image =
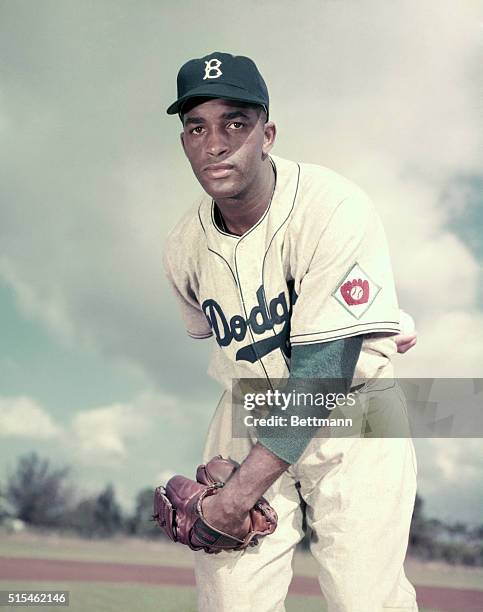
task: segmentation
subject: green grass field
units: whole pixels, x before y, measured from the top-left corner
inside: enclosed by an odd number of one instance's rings
[[[152,541],[134,538],[114,538],[106,540],[90,540],[33,531],[28,533],[10,534],[0,534],[0,554],[4,556],[57,559],[69,559],[79,561],[91,561],[121,563],[134,563],[154,565],[165,565],[185,567],[191,567],[193,563],[192,553],[188,548],[160,539]]]
[[[73,612],[197,612],[195,592],[193,588],[179,587],[169,587],[101,584],[97,583],[49,583],[48,588],[52,590],[69,590],[70,603],[68,608],[43,606],[39,609],[46,612],[59,612],[64,609]],[[312,597],[296,597],[290,596],[286,604],[287,612],[325,612],[326,608],[320,599]],[[46,583],[9,582],[8,584],[0,581],[0,589],[37,590],[47,589]],[[18,612],[19,607],[5,607],[1,609],[10,612]]]
[[[4,556],[38,558],[67,559],[82,561],[96,561],[189,567],[193,566],[193,557],[191,551],[182,546],[172,544],[160,539],[153,541],[131,538],[114,538],[110,540],[84,540],[79,538],[32,532],[16,534],[0,533],[0,555]],[[410,558],[406,563],[406,571],[409,578],[414,584],[483,590],[483,568],[473,568],[449,565],[437,562],[421,562]],[[309,553],[296,552],[294,567],[296,575],[317,576],[317,565]]]
[[[415,585],[423,585],[428,586],[467,589],[483,590],[483,568],[474,568],[463,566],[455,566],[440,562],[424,562],[409,558],[405,564],[405,570],[409,580]],[[313,558],[308,554],[302,554],[298,553],[295,558],[294,569],[296,575],[306,575],[317,576],[317,565]]]
[[[188,549],[159,540],[153,541],[125,538],[119,538],[103,541],[92,541],[69,537],[33,532],[15,534],[0,533],[0,555],[12,557],[62,559],[103,562],[191,567],[193,563],[192,553]],[[61,582],[52,583],[10,582],[0,581],[0,589],[61,590],[70,590],[69,612],[196,612],[196,600],[194,587],[159,586],[128,584]],[[483,569],[464,568],[435,563],[426,564],[410,559],[406,566],[407,573],[414,584],[483,590]],[[325,608],[320,598],[312,597],[290,596],[286,604],[287,612],[324,612]],[[295,561],[295,574],[315,576],[317,572],[316,564],[309,554],[298,552]],[[58,607],[41,607],[46,611],[63,609]],[[1,607],[14,612],[19,608]]]
[[[153,542],[132,538],[117,538],[103,541],[95,540],[91,541],[70,537],[31,532],[16,534],[0,534],[0,556],[58,559],[120,563],[132,563],[186,567],[193,567],[193,560],[192,554],[188,549],[158,540]],[[125,584],[116,584],[64,582],[51,583],[22,581],[6,583],[0,580],[0,590],[12,589],[27,590],[66,590],[70,592],[69,612],[196,612],[196,596],[194,588]],[[312,597],[289,596],[286,603],[287,612],[325,612],[326,608],[320,599]],[[41,610],[48,612],[57,612],[65,608],[42,606]],[[17,612],[20,608],[2,607],[5,611]]]

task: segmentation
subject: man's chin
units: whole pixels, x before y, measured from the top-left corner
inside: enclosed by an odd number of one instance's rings
[[[210,181],[209,183],[201,184],[207,194],[215,200],[223,199],[232,198],[236,197],[240,190],[232,183],[227,181],[223,181]]]

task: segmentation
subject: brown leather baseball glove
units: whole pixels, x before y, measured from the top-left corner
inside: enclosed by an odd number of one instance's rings
[[[217,529],[205,521],[202,511],[202,501],[205,496],[215,495],[224,484],[239,467],[238,463],[230,459],[225,459],[218,455],[205,464],[198,467],[195,481],[179,475],[172,477],[164,487],[157,487],[154,496],[154,510],[153,517],[171,540],[187,545],[194,550],[203,550],[208,553],[217,553],[223,550],[228,551],[243,550],[258,543],[258,539],[274,532],[277,525],[277,515],[266,499],[261,498],[249,512],[249,526],[245,537],[240,539]]]

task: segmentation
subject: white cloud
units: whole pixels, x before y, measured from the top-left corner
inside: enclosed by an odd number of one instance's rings
[[[47,456],[55,463],[72,466],[79,498],[99,492],[109,482],[114,483],[119,500],[124,506],[132,509],[136,494],[145,487],[154,487],[164,483],[175,473],[193,476],[195,467],[200,461],[204,436],[213,406],[199,401],[177,401],[173,397],[152,391],[141,394],[128,402],[99,406],[75,412],[62,429],[53,422],[53,417],[44,409],[40,409],[32,398],[0,398],[0,460],[10,462],[19,452],[36,451],[42,456]]]
[[[467,186],[461,179],[481,172],[483,165],[483,133],[481,129],[481,110],[477,101],[481,96],[482,84],[473,78],[478,55],[478,13],[482,9],[474,2],[460,3],[443,12],[436,3],[393,5],[382,11],[373,2],[360,5],[334,7],[325,33],[317,43],[320,57],[332,57],[330,77],[320,79],[329,94],[314,86],[309,100],[303,97],[303,85],[294,106],[305,109],[297,122],[290,122],[291,108],[281,107],[283,122],[292,132],[282,140],[288,155],[297,139],[304,144],[304,157],[336,168],[362,185],[374,200],[382,216],[389,240],[400,303],[415,318],[419,336],[418,347],[399,359],[397,372],[401,375],[424,376],[480,376],[483,350],[479,331],[481,327],[481,309],[478,292],[482,280],[480,263],[467,244],[452,229],[453,222],[464,214],[470,200]],[[301,63],[301,81],[308,79],[312,64],[306,61]],[[319,139],[310,137],[315,116],[323,136]],[[334,57],[334,40],[338,35],[343,44],[340,56]],[[319,69],[324,73],[327,69],[323,60]]]
[[[49,414],[38,404],[30,398],[26,397],[0,397],[0,437],[24,438],[38,440],[46,440],[59,437],[62,433],[62,429],[58,424],[54,423]]]
[[[183,419],[172,397],[155,393],[143,393],[130,403],[117,403],[106,406],[102,406],[80,412],[74,416],[70,427],[71,431],[71,450],[78,459],[85,465],[102,465],[106,467],[126,467],[134,445],[141,443],[152,427],[159,427],[160,421],[175,427],[183,425]]]
[[[73,425],[74,434],[77,438],[81,453],[90,458],[95,462],[97,453],[103,453],[116,456],[125,456],[125,448],[123,438],[126,432],[126,425],[129,432],[129,417],[126,413],[126,407],[121,405],[115,405],[109,407],[101,408],[82,413],[75,417]]]
[[[457,440],[439,439],[434,439],[430,445],[435,453],[435,457],[434,462],[444,481],[451,484],[465,487],[470,486],[477,488],[480,481],[483,467],[483,450],[480,439],[461,439]],[[462,461],[462,457],[469,457],[469,460]]]
[[[66,462],[75,466],[80,496],[96,493],[108,482],[114,482],[118,496],[123,505],[132,508],[135,495],[142,487],[164,485],[174,473],[192,477],[201,456],[201,441],[207,428],[211,407],[198,402],[178,402],[171,397],[155,393],[147,393],[133,399],[131,403],[119,403],[97,407],[77,413],[63,429],[55,424],[51,416],[31,398],[0,398],[0,435],[5,442],[21,437],[32,442],[54,440],[51,453],[62,463]],[[480,483],[483,466],[483,447],[480,439],[435,439],[415,439],[419,469],[418,480],[420,493],[425,501],[426,514],[452,521],[458,520],[477,521],[482,501]]]
[[[57,439],[57,449],[77,464],[120,470],[131,466],[134,459],[145,466],[144,472],[147,478],[166,463],[166,457],[174,454],[176,449],[182,449],[186,456],[177,458],[174,464],[192,461],[193,457],[187,455],[201,444],[202,436],[209,414],[210,407],[200,402],[180,402],[172,396],[155,392],[144,392],[128,402],[93,407],[76,412],[63,427],[56,423],[49,413],[30,397],[0,397],[0,437],[7,439],[25,438],[34,441]],[[192,441],[192,435],[199,436],[196,445]]]
[[[418,460],[418,487],[419,493],[425,501],[427,516],[436,516],[451,522],[456,522],[460,520],[476,523],[479,519],[481,506],[483,502],[481,487],[481,474],[483,467],[483,448],[480,439],[467,438],[457,439],[435,438],[415,440]]]
[[[73,417],[72,428],[74,449],[81,460],[86,463],[97,464],[102,460],[110,464],[119,460],[124,461],[127,455],[127,443],[129,439],[138,437],[145,432],[148,424],[144,416],[136,413],[134,406],[122,404],[114,404],[109,406],[101,407],[82,412]]]
[[[9,285],[14,289],[18,306],[23,313],[31,317],[40,316],[42,320],[55,334],[68,341],[72,341],[75,337],[72,324],[65,310],[65,300],[62,296],[60,290],[53,290],[46,291],[43,296],[37,292],[34,287],[21,279],[15,271],[13,263],[4,257],[0,257],[0,277]]]
[[[419,337],[416,347],[406,354],[397,357],[396,373],[401,377],[409,377],[422,378],[426,377],[453,378],[479,378],[482,374],[481,364],[483,363],[483,345],[481,335],[483,327],[483,316],[482,312],[454,310],[440,313],[432,319],[430,313],[420,322],[416,321]]]

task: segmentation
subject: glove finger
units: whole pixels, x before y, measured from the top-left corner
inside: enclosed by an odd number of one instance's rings
[[[276,530],[278,519],[277,513],[271,505],[263,498],[261,498],[250,511],[249,514],[251,522],[251,530],[253,533],[262,537],[271,534]]]
[[[218,483],[226,483],[239,466],[238,463],[230,459],[225,459],[219,455],[210,460],[207,464],[198,466],[196,474],[196,480],[200,483],[209,486]]]
[[[255,505],[252,511],[259,511],[265,518],[268,522],[272,524],[276,527],[278,522],[278,516],[276,511],[264,497],[261,497]]]
[[[191,546],[190,537],[190,532],[194,523],[198,519],[197,504],[198,500],[204,491],[208,490],[205,486],[183,476],[175,476],[170,479],[166,485],[166,495],[171,503],[176,512],[175,517],[177,540],[182,543]]]
[[[153,518],[164,531],[171,540],[175,542],[177,541],[175,518],[175,512],[170,501],[164,492],[164,487],[158,487],[155,491],[154,499]]]

